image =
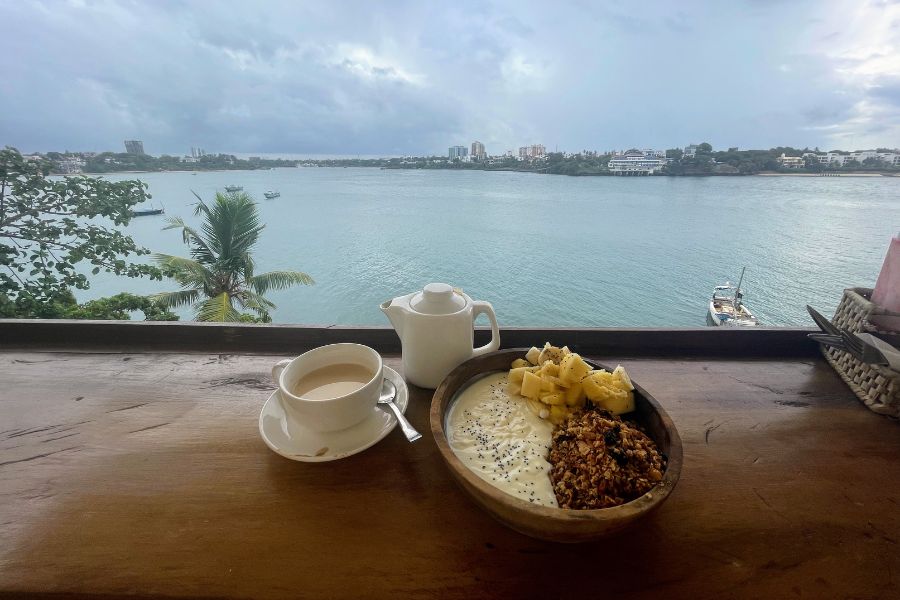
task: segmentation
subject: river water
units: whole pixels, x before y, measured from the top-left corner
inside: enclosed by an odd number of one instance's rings
[[[891,236],[900,228],[900,178],[810,177],[571,177],[508,172],[384,170],[369,168],[288,168],[262,171],[190,172],[106,175],[110,179],[138,178],[148,183],[155,204],[163,203],[167,216],[180,216],[194,223],[192,189],[207,200],[226,185],[240,185],[258,200],[265,228],[255,254],[257,270],[296,269],[310,273],[317,285],[270,293],[277,323],[387,325],[378,304],[436,280],[462,287],[472,298],[491,301],[503,326],[702,326],[714,285],[736,280],[745,265],[745,301],[765,325],[811,325],[804,308],[809,303],[830,315],[846,286],[873,286]],[[126,230],[141,244],[158,252],[189,255],[177,230],[162,231],[165,217],[135,218]],[[92,289],[78,294],[81,300],[127,291],[141,293],[178,289],[174,283],[126,279],[102,274],[92,278]],[[263,191],[280,190],[281,198],[264,200]]]

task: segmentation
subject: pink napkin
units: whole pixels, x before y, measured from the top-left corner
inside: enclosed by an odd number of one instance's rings
[[[888,310],[900,313],[900,234],[891,241],[885,260],[878,278],[871,298],[873,302]],[[874,325],[880,328],[889,330],[900,331],[900,317],[888,316],[876,316],[871,319]]]

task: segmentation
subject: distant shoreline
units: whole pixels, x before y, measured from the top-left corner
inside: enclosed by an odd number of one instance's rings
[[[96,176],[100,176],[114,174],[131,174],[154,173],[192,173],[211,172],[248,171],[269,170],[267,169],[210,169],[188,170],[174,169],[176,170],[123,170],[99,172],[62,173],[53,174],[59,176],[75,175]],[[272,167],[275,168],[295,168],[293,167]]]
[[[799,177],[898,177],[900,174],[888,172],[839,172],[841,173],[832,172],[825,175],[818,173],[793,173],[771,172],[761,172],[754,175],[768,177],[780,176]]]
[[[805,172],[801,173],[766,171],[752,174],[722,173],[674,174],[661,174],[647,175],[642,177],[667,177],[671,178],[686,177],[744,177],[748,176],[771,177],[866,177],[870,178],[877,177],[900,178],[900,173],[871,171],[865,172],[831,172],[826,174]],[[395,166],[367,165],[356,165],[351,168],[363,168],[398,171],[467,171],[490,172],[508,172],[559,175],[570,177],[617,177],[611,172],[570,174],[560,173],[548,173],[546,169],[524,169],[505,167],[487,169],[479,168],[442,168],[438,167],[422,168]],[[59,176],[83,175],[88,176],[101,176],[115,174],[189,173],[228,172],[243,172],[276,169],[300,169],[309,167],[269,167],[264,169],[255,168],[245,169],[211,169],[183,170],[179,169],[169,170],[129,170],[64,174],[55,174]],[[318,165],[314,168],[349,168],[349,166],[337,165]]]

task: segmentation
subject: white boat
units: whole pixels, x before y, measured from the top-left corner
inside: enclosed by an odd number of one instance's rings
[[[746,268],[743,268],[737,287],[727,283],[715,287],[707,315],[707,323],[712,326],[733,326],[742,327],[759,325],[757,318],[742,301],[743,294],[740,288]]]
[[[276,191],[266,191],[263,196],[267,199],[273,199],[279,197],[280,197],[280,192]]]

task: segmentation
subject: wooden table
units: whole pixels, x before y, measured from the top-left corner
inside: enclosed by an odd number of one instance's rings
[[[599,597],[625,594],[657,598],[900,598],[900,425],[868,411],[815,353],[790,357],[738,359],[590,356],[602,362],[619,363],[667,408],[684,441],[684,470],[673,496],[657,513],[624,534],[595,544],[567,546],[536,541],[504,528],[478,509],[450,479],[428,431],[429,392],[413,388],[407,415],[426,437],[409,445],[397,429],[371,450],[341,461],[314,465],[289,461],[268,450],[257,433],[258,412],[273,388],[268,377],[273,355],[163,352],[41,351],[20,340],[0,350],[0,597],[133,595],[146,598],[423,597]],[[389,356],[386,363],[399,369],[397,356]]]

